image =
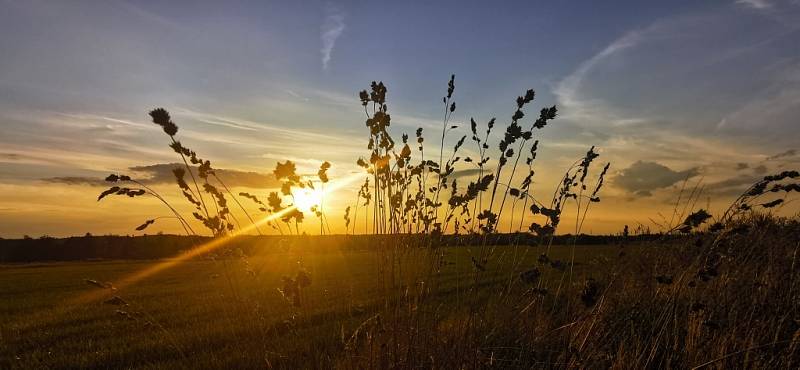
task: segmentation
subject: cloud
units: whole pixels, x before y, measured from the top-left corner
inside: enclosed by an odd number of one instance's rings
[[[271,153],[265,153],[260,156],[263,158],[272,159],[280,162],[288,160],[300,165],[306,165],[312,168],[316,168],[320,166],[325,160],[307,157],[305,158],[290,156],[281,154]]]
[[[174,30],[181,30],[185,31],[187,30],[177,23],[165,17],[158,13],[149,11],[141,7],[135,5],[127,1],[120,1],[115,3],[115,5],[120,6],[135,15],[155,24]]]
[[[742,193],[751,185],[758,181],[761,177],[753,175],[738,175],[740,176],[733,177],[716,182],[707,184],[705,188],[708,193],[719,196],[735,196]]]
[[[101,178],[96,177],[80,176],[61,176],[59,177],[55,177],[45,178],[41,180],[51,183],[70,185],[79,185],[100,186],[104,186],[108,184]]]
[[[738,170],[742,170],[750,168],[748,167],[750,166],[746,163],[742,162],[738,163],[737,162],[736,169]]]
[[[675,171],[661,164],[654,162],[637,161],[627,168],[620,171],[613,181],[616,186],[622,189],[640,196],[650,196],[654,190],[668,187],[680,181],[699,175],[699,169],[695,167],[682,171]]]
[[[796,149],[791,149],[786,151],[767,157],[767,160],[773,160],[788,157],[794,156],[798,153]]]
[[[621,51],[635,46],[642,41],[643,31],[634,30],[615,40],[601,51],[579,65],[577,69],[558,83],[553,92],[557,98],[560,105],[569,108],[566,113],[562,112],[562,116],[567,115],[571,118],[580,119],[595,117],[599,116],[603,119],[615,118],[613,113],[599,101],[585,99],[579,95],[584,80],[598,64]],[[640,121],[638,118],[631,118],[629,117],[621,120],[624,122]]]
[[[767,168],[765,165],[760,165],[753,168],[753,171],[755,174],[762,175],[766,173],[768,169]]]
[[[476,168],[472,168],[468,169],[457,170],[450,175],[454,178],[471,177],[477,177],[481,170]],[[489,174],[493,172],[494,170],[490,168],[484,168],[483,171],[484,176]]]
[[[196,115],[195,117],[197,121],[208,124],[237,129],[249,131],[255,131],[259,130],[259,127],[241,123],[234,120],[227,119],[222,117],[207,115]],[[188,112],[186,111],[181,111],[181,113]]]
[[[18,154],[14,153],[0,153],[0,161],[4,160],[15,161],[22,159],[22,156]]]
[[[773,133],[779,133],[794,129],[797,115],[800,113],[800,64],[796,64],[787,70],[775,73],[764,73],[765,78],[771,81],[768,86],[760,88],[734,110],[721,119],[717,125],[717,129],[730,129],[742,132],[750,132],[766,129]],[[774,135],[781,139],[782,135]]]
[[[734,2],[738,5],[760,10],[769,9],[773,5],[766,0],[738,0]]]
[[[325,18],[321,28],[321,36],[322,46],[321,50],[322,58],[322,66],[324,70],[327,70],[336,41],[341,35],[345,29],[345,25],[344,21],[345,17],[344,13],[333,5],[329,4],[325,10]]]
[[[56,115],[79,121],[103,121],[112,123],[125,125],[133,127],[142,128],[151,128],[151,125],[135,122],[130,120],[122,119],[100,115],[95,114],[81,113],[69,113],[57,112]]]
[[[730,178],[717,182],[709,184],[707,187],[709,190],[722,189],[739,186],[752,184],[759,179],[757,177],[749,175],[742,175],[736,177]]]
[[[219,178],[223,180],[228,187],[272,188],[281,186],[278,180],[271,174],[267,174],[227,169],[215,169],[215,172]],[[133,173],[127,173],[145,184],[150,185],[169,184],[175,182],[175,178],[172,172],[173,168],[179,167],[183,168],[184,164],[174,163],[169,164],[158,164],[130,167],[129,170]],[[108,184],[101,178],[95,177],[73,176],[66,176],[62,177],[54,177],[42,179],[47,182],[74,185],[104,186]],[[192,172],[196,173],[194,167]]]
[[[333,139],[344,141],[350,138],[337,135],[327,132],[319,132],[299,129],[261,122],[258,122],[226,116],[206,113],[184,108],[179,108],[178,113],[189,118],[200,121],[204,123],[233,127],[244,130],[251,131],[265,131],[284,136],[280,140],[294,140],[301,141],[316,140],[325,141]]]
[[[311,100],[307,97],[302,95],[295,91],[290,89],[286,89],[285,92],[291,96],[305,102],[309,102]]]
[[[714,126],[726,135],[743,137],[751,142],[773,139],[751,135],[756,130],[760,135],[768,125],[768,134],[782,132],[797,123],[794,119],[800,111],[800,66],[794,57],[777,62],[771,56],[780,54],[799,31],[796,12],[792,10],[771,12],[780,14],[782,19],[773,21],[771,17],[756,17],[748,28],[737,27],[747,15],[729,6],[716,9],[659,19],[646,26],[630,30],[589,56],[554,86],[553,91],[560,109],[560,116],[587,128],[604,128],[613,135],[636,128],[657,128],[670,133],[695,133],[707,139]],[[783,4],[751,0],[755,3],[747,6],[770,6],[776,10],[783,10]],[[743,70],[758,72],[744,78],[735,73]],[[714,98],[697,100],[697,96],[709,96]]]

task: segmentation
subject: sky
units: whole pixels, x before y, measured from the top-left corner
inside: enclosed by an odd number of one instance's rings
[[[753,0],[644,2],[640,1],[424,1],[207,1],[0,1],[0,237],[129,233],[144,220],[166,213],[154,199],[95,199],[104,186],[98,180],[110,173],[129,173],[145,180],[177,203],[181,199],[167,172],[177,159],[161,129],[149,122],[148,110],[164,106],[179,126],[179,139],[226,172],[235,188],[265,195],[277,185],[270,175],[277,161],[294,160],[301,173],[314,173],[322,161],[331,161],[331,178],[344,178],[357,171],[356,158],[369,155],[364,115],[357,93],[375,79],[386,83],[394,135],[423,128],[431,142],[442,125],[443,99],[451,73],[456,75],[455,101],[459,107],[451,119],[462,126],[448,140],[448,145],[468,131],[470,117],[483,125],[494,116],[502,130],[510,121],[516,97],[533,88],[537,93],[530,113],[555,104],[560,116],[536,135],[540,143],[534,194],[547,199],[566,168],[594,145],[611,168],[601,203],[593,205],[583,232],[614,233],[626,225],[656,227],[672,214],[681,188],[703,187],[698,203],[718,214],[745,188],[765,174],[800,167],[800,45],[800,0]],[[355,200],[354,190],[343,187],[326,204],[326,212],[340,233],[343,209]],[[146,231],[179,232],[178,224],[165,219]],[[792,203],[779,212],[791,214],[798,210]],[[562,233],[575,227],[565,220]],[[308,221],[309,232],[319,226]]]

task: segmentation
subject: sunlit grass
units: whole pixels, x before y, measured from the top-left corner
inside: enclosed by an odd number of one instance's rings
[[[257,275],[246,274],[241,261],[229,261],[194,259],[166,268],[158,261],[122,261],[42,264],[37,266],[0,267],[0,288],[5,297],[0,304],[0,312],[5,319],[2,324],[4,349],[0,353],[15,361],[12,368],[83,367],[112,367],[150,364],[158,368],[168,368],[185,360],[178,350],[203,367],[261,367],[266,356],[275,365],[289,361],[303,362],[300,352],[312,350],[334,357],[340,349],[342,328],[348,337],[382,300],[383,289],[379,281],[374,278],[380,259],[375,253],[335,250],[328,252],[305,252],[301,243],[286,251],[271,250],[249,258],[249,264],[259,271]],[[49,315],[30,317],[29,312],[52,312],[53,308],[74,304],[73,298],[99,289],[84,283],[86,276],[102,281],[121,282],[155,269],[159,272],[105,294],[123,296],[130,306],[105,305],[100,301],[82,303],[53,320]],[[294,273],[299,260],[311,274],[314,282],[305,293],[305,305],[298,313],[279,294],[280,277]],[[466,250],[453,250],[451,255],[453,263],[444,269],[441,302],[448,302],[455,293],[458,275],[469,273],[469,256]],[[581,247],[581,275],[602,257],[615,255],[616,247]],[[291,333],[280,333],[281,323],[299,313]],[[569,250],[559,246],[552,255],[556,258],[567,258]],[[528,256],[528,262],[534,263],[537,253]],[[133,319],[116,311],[132,314]],[[230,287],[226,273],[234,283]],[[254,304],[261,308],[252,310]]]
[[[443,99],[441,134],[429,148],[421,127],[412,136],[392,133],[386,86],[378,81],[359,94],[369,135],[365,156],[354,159],[361,170],[339,179],[329,179],[330,162],[323,162],[316,174],[302,174],[291,160],[276,163],[272,174],[281,187],[265,194],[232,191],[207,159],[177,140],[179,127],[162,107],[149,112],[153,122],[161,127],[182,164],[172,170],[179,193],[192,209],[186,213],[139,179],[112,173],[98,201],[110,196],[153,197],[181,226],[186,234],[201,241],[171,258],[145,263],[104,263],[5,269],[16,303],[1,307],[13,316],[12,324],[1,326],[0,338],[16,338],[4,347],[12,367],[100,367],[137,365],[168,368],[199,363],[201,367],[434,368],[533,367],[556,368],[640,368],[754,364],[758,367],[789,368],[800,360],[794,342],[800,330],[787,321],[796,306],[797,221],[758,214],[783,205],[789,193],[800,191],[797,170],[766,176],[743,193],[719,219],[697,205],[703,187],[680,194],[672,216],[659,235],[632,236],[627,227],[617,236],[607,236],[605,246],[583,247],[577,245],[590,209],[596,207],[611,164],[597,166],[598,151],[592,146],[565,170],[551,198],[534,187],[540,132],[558,116],[556,106],[545,107],[530,118],[527,111],[536,96],[532,89],[517,97],[509,121],[495,133],[496,118],[481,125],[471,118],[468,130],[452,119],[456,109],[455,76],[451,76]],[[317,244],[331,233],[325,201],[334,197],[350,202],[343,216],[348,235],[337,246],[326,249]],[[242,236],[268,233],[284,235],[279,242],[242,249],[230,242]],[[26,271],[40,272],[44,290],[23,298]],[[553,245],[563,217],[576,220],[567,245]],[[780,353],[741,362],[738,354],[773,347]],[[299,225],[317,222],[320,238],[309,237]],[[163,217],[146,219],[135,231],[145,231]],[[341,191],[357,181],[361,185],[356,195]],[[56,355],[45,353],[39,348],[58,348]],[[80,338],[57,345],[59,338]],[[361,230],[367,237],[351,236]],[[453,134],[456,144],[447,148]]]

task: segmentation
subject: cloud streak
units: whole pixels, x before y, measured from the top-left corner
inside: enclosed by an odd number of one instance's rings
[[[572,108],[567,114],[572,117],[579,118],[597,117],[598,113],[602,112],[601,116],[605,118],[612,118],[608,116],[615,116],[608,109],[598,102],[582,99],[579,94],[583,81],[595,66],[604,61],[604,60],[621,51],[636,46],[642,39],[642,31],[631,31],[613,42],[604,49],[579,65],[577,69],[572,73],[559,82],[553,92],[557,98],[560,105]]]
[[[737,0],[735,3],[742,6],[749,7],[755,9],[762,10],[771,8],[771,4],[768,1],[764,0]]]
[[[325,17],[321,29],[321,39],[322,43],[321,54],[322,70],[326,70],[328,69],[332,54],[334,48],[337,40],[341,35],[345,28],[345,16],[343,12],[333,5],[329,4],[325,10]]]
[[[796,149],[791,149],[786,151],[785,151],[768,157],[767,160],[771,160],[789,157],[795,156],[798,153]]]
[[[215,173],[230,187],[267,188],[279,187],[280,183],[272,174],[226,169],[215,169]],[[179,163],[172,163],[168,164],[158,164],[129,167],[131,177],[139,179],[144,183],[150,185],[175,183],[175,178],[173,172],[173,168],[184,168],[184,165]],[[83,176],[64,176],[41,179],[46,182],[74,185],[107,186],[103,178]],[[196,169],[192,168],[192,169],[196,176]],[[135,176],[139,174],[142,176]]]

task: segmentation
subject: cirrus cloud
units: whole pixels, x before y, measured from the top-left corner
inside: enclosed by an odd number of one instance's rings
[[[268,174],[227,169],[215,169],[215,173],[230,187],[266,188],[279,187],[280,183],[272,174]],[[149,185],[175,183],[175,178],[173,172],[173,168],[184,168],[183,164],[175,163],[165,164],[157,164],[131,167],[127,169],[134,173],[130,175],[140,180],[141,182]],[[107,185],[103,179],[98,177],[76,176],[63,176],[42,179],[47,182],[71,185],[80,185],[103,186]],[[192,168],[192,169],[196,176],[196,169]],[[139,174],[142,176],[134,176],[134,174]]]
[[[322,46],[321,50],[322,58],[321,60],[323,69],[327,71],[332,53],[336,42],[343,32],[345,28],[345,22],[344,24],[345,15],[340,9],[329,3],[325,10],[325,18],[321,28],[321,36]]]

